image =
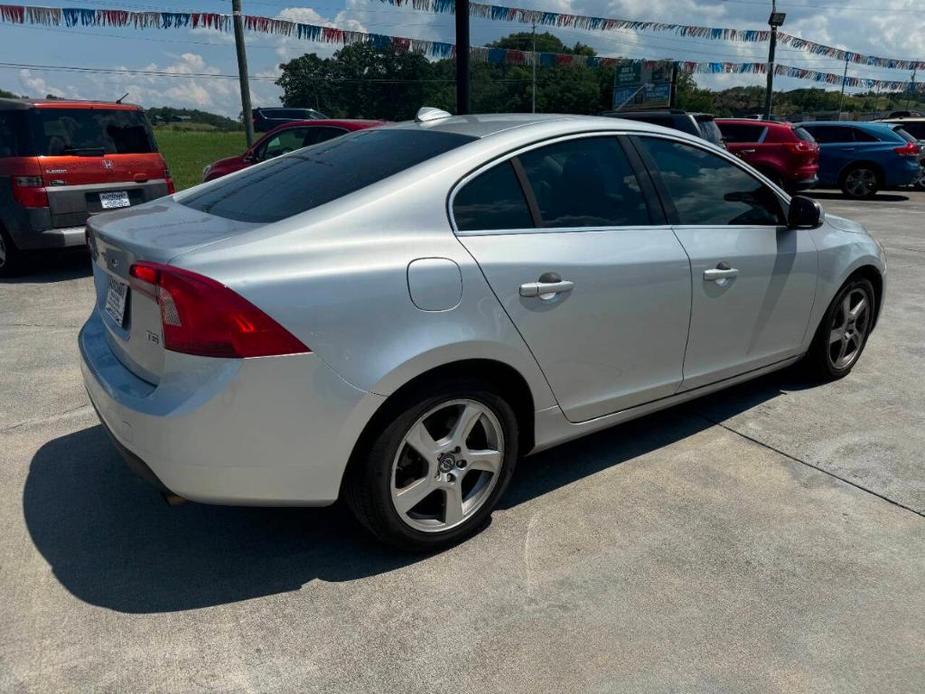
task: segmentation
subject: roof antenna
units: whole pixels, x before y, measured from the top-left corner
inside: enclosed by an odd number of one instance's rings
[[[120,104],[122,103],[125,98],[129,95],[129,92],[124,93],[120,98],[115,101],[115,103]]]

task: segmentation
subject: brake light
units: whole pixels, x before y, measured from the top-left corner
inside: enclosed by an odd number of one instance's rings
[[[163,175],[166,180],[168,194],[173,194],[176,192],[175,185],[170,172],[169,168],[165,166]]]
[[[261,357],[310,352],[309,348],[264,312],[222,284],[210,278],[172,266],[157,263],[142,262],[131,265],[132,288],[155,299],[160,309],[165,348],[172,351],[203,356],[234,358]]]
[[[904,157],[917,156],[921,153],[921,149],[918,144],[910,142],[903,146],[894,148],[894,152],[900,156]]]
[[[49,203],[46,189],[41,176],[14,176],[12,179],[12,191],[14,199],[22,206],[28,208],[39,208],[48,207]]]

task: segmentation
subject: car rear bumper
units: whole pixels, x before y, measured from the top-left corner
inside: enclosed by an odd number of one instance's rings
[[[133,469],[178,495],[199,502],[244,505],[328,505],[337,499],[343,472],[358,436],[384,398],[352,387],[312,354],[240,360],[197,357],[167,352],[164,372],[157,386],[140,379],[118,361],[108,343],[109,338],[97,308],[79,333],[81,367],[88,394],[102,422]]]
[[[37,250],[86,246],[85,225],[74,227],[51,229],[14,234],[14,241],[20,250]]]
[[[797,191],[810,189],[816,187],[819,182],[819,176],[814,174],[812,176],[793,181],[789,185],[790,188]]]

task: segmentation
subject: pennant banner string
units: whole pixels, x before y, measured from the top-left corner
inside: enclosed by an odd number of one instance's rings
[[[0,23],[74,27],[127,27],[139,29],[205,28],[226,32],[233,31],[232,15],[203,12],[170,12],[25,6],[0,4]],[[244,18],[245,28],[250,31],[336,45],[368,44],[383,49],[417,53],[435,59],[454,58],[456,45],[450,43],[355,31],[246,14]],[[536,53],[502,48],[472,47],[469,52],[474,61],[492,64],[519,65],[562,66],[610,67],[618,64],[667,62],[659,60],[549,53]],[[775,65],[775,75],[835,85],[844,83],[846,87],[872,89],[877,87],[890,91],[925,90],[922,83],[861,78],[779,65]],[[746,63],[673,61],[683,72],[705,74],[767,74],[767,64],[763,62]],[[452,5],[452,0],[410,0],[415,7],[447,3]]]

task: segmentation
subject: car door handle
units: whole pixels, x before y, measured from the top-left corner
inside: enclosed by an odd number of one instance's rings
[[[571,291],[575,287],[574,282],[565,280],[550,282],[539,282],[527,283],[520,285],[519,290],[520,296],[525,297],[538,297],[542,299],[549,299],[559,294]]]
[[[757,151],[754,149],[743,149],[738,152],[741,154],[749,154],[754,153]]]
[[[736,277],[739,272],[737,268],[731,268],[727,263],[720,263],[715,269],[708,269],[703,272],[703,277],[704,281],[719,281]]]

